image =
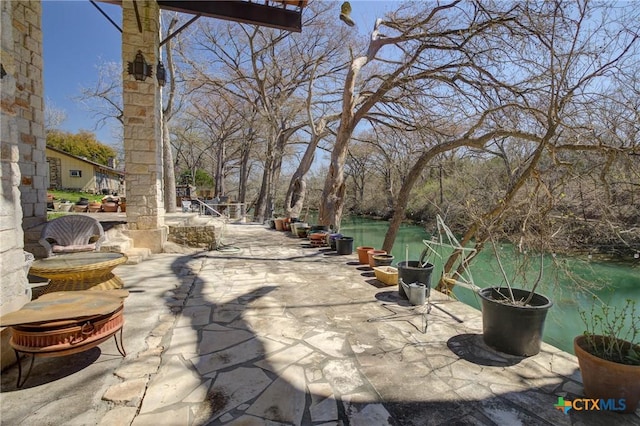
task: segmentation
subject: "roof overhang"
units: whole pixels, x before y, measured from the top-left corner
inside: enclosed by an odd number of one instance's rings
[[[158,5],[162,9],[238,22],[263,26],[301,33],[302,27],[302,9],[307,6],[308,0],[262,0],[261,4],[246,0],[219,1],[213,0],[157,0]],[[97,0],[103,2],[121,5],[122,0]]]
[[[187,0],[157,0],[159,7],[163,9],[211,17],[243,23],[265,26],[289,31],[302,32],[302,8],[307,2],[296,2],[300,5],[291,9],[286,9],[287,2],[271,2],[272,5],[254,3],[247,1],[209,1]]]

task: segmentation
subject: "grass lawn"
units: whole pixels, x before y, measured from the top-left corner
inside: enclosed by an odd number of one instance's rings
[[[47,221],[51,221],[51,220],[70,214],[67,212],[56,212],[48,211],[47,214]]]
[[[100,194],[94,194],[79,192],[73,192],[53,190],[49,190],[47,194],[51,194],[54,196],[54,200],[58,201],[65,200],[75,203],[79,201],[81,197],[87,198],[90,202],[97,201],[101,201],[104,195]]]

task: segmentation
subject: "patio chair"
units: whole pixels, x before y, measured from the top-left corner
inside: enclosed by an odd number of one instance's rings
[[[98,251],[105,238],[103,228],[98,220],[89,216],[81,215],[67,215],[52,220],[46,224],[42,230],[39,242],[46,249],[48,257],[58,254],[88,251]]]

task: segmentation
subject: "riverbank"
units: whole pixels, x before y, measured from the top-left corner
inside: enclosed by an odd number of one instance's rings
[[[582,257],[596,261],[609,262],[618,262],[640,268],[640,228],[634,227],[624,232],[627,240],[622,240],[617,233],[622,231],[612,224],[606,224],[608,230],[604,231],[596,225],[605,225],[593,220],[583,220],[574,218],[558,216],[554,218],[564,232],[554,238],[553,245],[549,245],[549,253],[554,252],[565,256]],[[432,232],[437,232],[437,224],[435,218],[406,218],[402,223],[406,225],[421,227],[430,236]],[[351,216],[363,219],[388,223],[391,218],[373,214],[360,214]],[[451,229],[461,240],[466,228],[454,224],[450,224]]]

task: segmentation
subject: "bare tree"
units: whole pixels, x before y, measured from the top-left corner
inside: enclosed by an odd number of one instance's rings
[[[212,154],[213,160],[213,176],[215,184],[214,191],[216,196],[227,194],[225,179],[228,174],[230,163],[234,160],[228,151],[230,144],[244,125],[233,101],[224,96],[216,98],[209,96],[196,96],[192,96],[191,109],[192,121],[200,123],[208,139],[206,151]]]
[[[251,154],[257,141],[259,131],[256,108],[252,106],[248,106],[239,112],[244,119],[244,125],[241,129],[241,141],[238,145],[237,155],[238,159],[238,201],[241,203],[247,203],[247,196],[250,177],[253,163]],[[248,211],[250,206],[248,203],[246,207]]]
[[[326,30],[331,27],[326,13],[332,6],[324,3],[311,4],[307,10],[304,34],[292,34],[270,29],[233,24],[203,25],[194,41],[193,48],[183,59],[190,64],[193,90],[205,90],[211,94],[222,93],[235,97],[241,102],[254,105],[263,130],[257,140],[262,143],[263,174],[259,193],[255,205],[255,220],[262,221],[274,207],[273,203],[284,157],[289,151],[288,146],[296,133],[309,124],[308,120],[314,118],[305,111],[309,98],[304,89],[311,88],[316,91],[323,87],[318,81],[327,78],[333,78],[344,62],[335,63],[334,57],[340,52],[340,29],[332,32]],[[194,49],[207,53],[208,60],[194,58]],[[310,149],[304,160],[312,161],[314,149]],[[299,183],[304,170],[304,164],[295,180]],[[310,108],[318,109],[315,100]],[[327,110],[321,107],[321,116]]]
[[[58,129],[59,127],[67,118],[66,111],[56,106],[51,100],[52,99],[47,98],[45,102],[44,121],[45,119],[45,130],[48,131]]]
[[[407,102],[417,90],[421,92],[429,88],[429,81],[438,81],[447,75],[451,81],[465,67],[473,68],[473,58],[466,55],[470,43],[485,32],[494,32],[513,20],[513,6],[504,10],[492,11],[476,3],[465,8],[459,5],[460,1],[451,1],[426,10],[413,9],[403,18],[392,17],[386,20],[378,19],[371,34],[366,54],[353,58],[344,83],[341,118],[323,192],[323,201],[318,218],[321,224],[339,226],[343,210],[345,189],[344,168],[349,142],[356,126],[364,119],[387,124],[394,121],[400,125],[411,126],[416,124],[404,122],[401,112],[407,111]],[[367,80],[366,90],[356,92],[357,82],[364,67],[377,61],[384,63],[383,72],[372,75]],[[378,56],[386,46],[390,56],[386,58]],[[381,32],[386,29],[396,34],[388,37]],[[396,57],[401,51],[401,58]]]
[[[512,102],[513,108],[506,111],[502,102],[502,111],[506,113],[501,123],[508,123],[511,130],[501,130],[497,137],[506,136],[521,144],[528,141],[528,158],[510,172],[508,185],[492,206],[483,212],[468,228],[462,240],[463,245],[472,241],[479,252],[494,230],[499,229],[509,209],[518,205],[517,201],[520,190],[529,189],[528,198],[545,197],[547,201],[537,206],[536,214],[544,218],[554,204],[540,166],[547,159],[558,164],[560,152],[599,152],[610,158],[629,150],[629,146],[621,146],[610,139],[583,137],[591,133],[592,126],[583,121],[584,115],[580,112],[591,109],[596,102],[608,98],[608,93],[597,89],[613,70],[638,65],[627,62],[627,58],[638,42],[638,19],[633,21],[634,28],[629,28],[627,20],[611,19],[608,13],[612,10],[583,3],[555,3],[524,9],[516,22],[521,30],[520,46],[516,51],[520,56],[510,60],[522,65],[520,73],[524,76]],[[457,273],[451,269],[459,255],[456,251],[444,266],[445,274]],[[532,210],[527,209],[527,214],[522,218],[521,229],[524,234]],[[600,16],[601,21],[589,21],[590,16]],[[445,283],[441,282],[439,289],[449,290]],[[527,137],[517,133],[527,129]],[[620,31],[611,33],[616,26]]]
[[[96,120],[95,128],[101,128],[110,121],[114,119],[122,126],[124,122],[123,113],[121,68],[120,64],[115,62],[104,62],[97,65],[98,73],[95,85],[88,87],[83,87],[80,89],[81,95],[75,99],[83,104],[88,111],[92,112],[93,116]]]

